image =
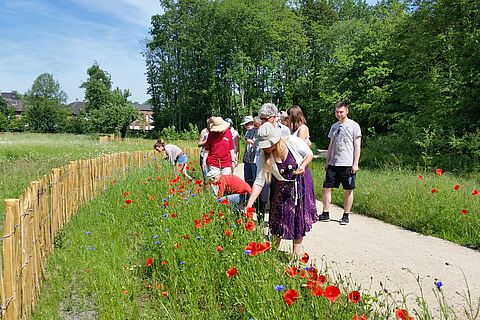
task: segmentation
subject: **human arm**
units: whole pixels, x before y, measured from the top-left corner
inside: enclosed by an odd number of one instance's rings
[[[328,167],[328,165],[332,156],[333,143],[333,139],[330,139],[330,141],[327,152],[325,164],[325,171]]]
[[[311,145],[311,141],[309,139],[309,130],[307,126],[306,125],[302,125],[298,130],[298,137],[299,137],[306,142],[309,147]]]
[[[208,131],[207,129],[203,129],[200,133],[199,139],[197,145],[198,147],[202,147],[206,144],[207,138],[206,140],[206,135]]]
[[[259,185],[255,184],[252,186],[252,190],[248,201],[246,206],[247,208],[252,207],[256,199],[257,199],[261,192],[263,187]]]
[[[236,166],[237,166],[238,162],[237,154],[236,154],[234,149],[231,149],[230,151],[232,162],[232,173]]]
[[[300,165],[298,167],[293,173],[296,175],[300,175],[304,174],[305,170],[305,169],[312,160],[313,159],[313,155],[312,154],[308,154],[304,159]]]
[[[361,136],[360,136],[354,139],[354,159],[352,167],[352,173],[357,173],[355,172],[359,170],[359,162],[361,150]]]
[[[205,170],[207,166],[207,160],[209,152],[209,150],[206,150],[205,148],[203,157],[202,162],[202,169]]]

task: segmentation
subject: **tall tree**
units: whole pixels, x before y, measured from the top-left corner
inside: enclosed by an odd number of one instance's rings
[[[36,132],[46,132],[51,133],[63,131],[66,121],[68,115],[63,108],[67,98],[66,93],[61,88],[58,82],[54,79],[53,75],[47,73],[43,73],[35,79],[31,89],[26,94],[24,99],[25,103],[25,122],[27,125],[29,130]]]
[[[12,121],[15,117],[15,109],[7,104],[7,102],[0,95],[0,131],[9,131],[11,128],[11,123]]]

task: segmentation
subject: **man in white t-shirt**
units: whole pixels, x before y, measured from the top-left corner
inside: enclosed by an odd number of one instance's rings
[[[359,161],[361,149],[361,130],[358,123],[348,118],[349,107],[344,101],[336,103],[335,114],[338,121],[331,126],[328,136],[330,140],[327,153],[327,157],[325,165],[326,174],[323,186],[323,193],[322,197],[323,207],[323,212],[319,217],[319,221],[326,222],[330,221],[329,211],[331,200],[331,188],[338,188],[341,183],[344,190],[344,213],[340,222],[341,226],[349,224],[349,216],[353,203],[353,191],[355,188],[355,181],[356,173],[359,168]]]

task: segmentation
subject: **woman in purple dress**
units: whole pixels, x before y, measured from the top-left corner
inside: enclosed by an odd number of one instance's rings
[[[252,192],[246,207],[251,207],[260,193],[265,181],[271,180],[270,211],[270,217],[269,222],[271,233],[277,237],[277,242],[281,239],[293,240],[293,256],[301,256],[303,238],[317,220],[317,212],[313,181],[311,174],[307,166],[313,160],[313,153],[303,139],[293,136],[282,137],[279,129],[267,122],[260,127],[257,134],[258,146],[261,150],[257,163],[258,168],[256,179],[252,188]]]

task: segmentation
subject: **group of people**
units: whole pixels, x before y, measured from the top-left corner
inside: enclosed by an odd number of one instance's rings
[[[255,206],[260,215],[265,212],[266,203],[270,200],[269,221],[270,232],[278,239],[293,240],[293,255],[300,256],[303,238],[316,221],[329,222],[330,218],[331,188],[338,188],[341,184],[344,190],[344,212],[340,224],[348,224],[353,201],[353,193],[361,148],[361,132],[359,124],[348,118],[349,106],[344,102],[338,102],[335,107],[335,115],[338,121],[332,125],[328,134],[329,143],[325,165],[325,175],[322,198],[323,210],[321,214],[317,213],[313,179],[308,166],[313,159],[309,129],[301,108],[295,105],[279,113],[274,103],[264,103],[258,111],[258,117],[246,116],[241,123],[245,130],[245,148],[243,156],[244,170],[244,180],[232,174],[238,164],[240,135],[233,127],[233,121],[219,117],[212,117],[207,120],[207,127],[201,131],[198,144],[201,148],[200,163],[205,177],[219,197],[226,195],[232,203],[246,203],[246,209]],[[187,176],[184,155],[172,145],[165,145],[160,141],[153,147],[158,151],[165,151],[171,163],[180,164],[182,172]]]

